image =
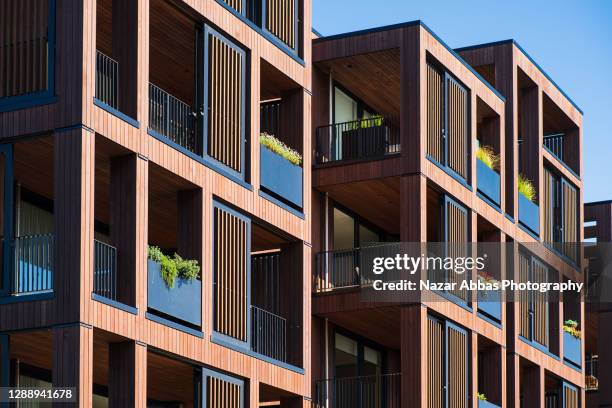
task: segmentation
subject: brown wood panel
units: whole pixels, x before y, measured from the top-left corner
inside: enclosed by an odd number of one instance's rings
[[[108,345],[109,351],[108,402],[109,406],[123,408],[134,407],[137,393],[136,388],[136,344],[132,341],[112,343]]]
[[[93,329],[78,324],[74,324],[67,327],[59,327],[53,329],[53,357],[52,382],[54,387],[76,387],[77,394],[76,398],[78,406],[92,406],[93,360]],[[63,406],[73,405],[70,403]]]
[[[468,177],[468,160],[471,156],[468,151],[469,141],[468,108],[469,104],[467,91],[454,80],[447,77],[446,82],[447,94],[446,98],[447,110],[446,126],[447,138],[447,155],[448,161],[447,165],[458,174],[464,178]]]
[[[214,408],[242,408],[241,388],[238,384],[223,380],[219,378],[211,376],[207,376],[207,407]]]
[[[467,334],[452,327],[447,327],[446,336],[447,348],[446,353],[448,364],[448,383],[447,387],[448,399],[448,408],[467,408],[468,404],[468,385],[469,381],[468,374],[468,343]]]
[[[428,332],[427,337],[429,366],[428,381],[428,393],[427,404],[428,408],[441,408],[445,406],[444,397],[445,380],[444,379],[444,326],[441,321],[432,318],[428,318]]]
[[[48,5],[47,0],[8,0],[0,2],[0,53],[3,57],[0,66],[0,98],[38,92],[46,90],[48,86],[47,68],[48,64]]]
[[[534,292],[533,309],[533,340],[545,346],[549,346],[549,332],[548,328],[549,316],[549,310],[548,297],[546,293],[538,292]],[[542,283],[548,281],[548,268],[543,263],[533,258],[531,264],[533,276],[533,281]]]
[[[430,64],[427,64],[427,153],[440,163],[443,163],[443,157],[444,151],[443,144],[443,111],[444,107],[443,103],[444,87],[443,76],[437,69]]]

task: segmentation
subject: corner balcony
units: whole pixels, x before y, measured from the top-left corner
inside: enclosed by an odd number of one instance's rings
[[[376,160],[401,153],[399,125],[399,120],[390,114],[346,122],[333,124],[317,128],[316,135],[316,164],[320,165],[329,163],[348,162],[363,160]]]

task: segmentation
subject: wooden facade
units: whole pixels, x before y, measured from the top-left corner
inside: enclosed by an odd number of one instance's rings
[[[214,0],[204,2],[152,0],[115,1],[87,0],[83,2],[10,0],[1,5],[0,19],[24,29],[19,32],[2,23],[2,48],[12,40],[29,40],[12,51],[1,52],[0,139],[2,147],[15,146],[18,174],[29,174],[35,192],[53,205],[53,292],[16,298],[4,284],[0,312],[3,386],[18,381],[17,367],[33,367],[52,384],[76,386],[78,406],[91,407],[104,400],[108,406],[144,406],[158,402],[179,401],[185,406],[194,406],[199,398],[207,406],[256,407],[263,402],[276,401],[282,406],[307,406],[310,395],[310,188],[303,189],[304,206],[299,212],[260,193],[259,178],[259,128],[260,90],[271,86],[262,66],[271,65],[288,79],[292,93],[291,118],[292,143],[310,152],[311,46],[305,39],[311,28],[310,2],[301,0],[292,11],[301,18],[293,31],[270,32]],[[216,202],[222,202],[274,232],[271,246],[291,245],[291,268],[283,267],[292,276],[283,278],[286,292],[304,299],[291,317],[291,358],[281,361],[212,338],[219,320],[228,326],[220,330],[238,338],[248,337],[252,327],[245,325],[251,312],[246,296],[250,284],[243,273],[250,255],[243,240],[244,261],[239,265],[230,252],[226,258],[231,267],[215,268],[213,260],[219,258],[214,234]],[[201,326],[190,325],[149,310],[147,249],[151,236],[159,244],[199,262],[201,278]],[[161,86],[184,80],[172,92],[191,103],[199,122],[198,135],[209,132],[209,147],[198,156],[177,148],[177,143],[151,134],[149,88],[165,69],[168,74]],[[94,294],[94,238],[102,238],[117,251],[118,271],[117,288],[125,292],[113,300]],[[119,103],[112,107],[96,98],[96,50],[100,50],[119,63]],[[204,57],[184,70],[172,68],[170,61],[192,64],[197,29],[209,27],[208,73],[209,94],[195,88],[195,72],[204,77]],[[217,272],[231,281],[224,287],[238,293],[215,307],[215,276]],[[224,228],[228,250],[237,246],[236,236],[251,240],[246,229]],[[271,38],[282,34],[300,51],[288,54],[285,46]],[[185,31],[173,28],[174,21],[188,22],[190,41],[180,41]],[[53,41],[53,54],[43,61],[46,40]],[[283,31],[287,12],[281,9],[282,16],[272,20]],[[303,186],[311,184],[310,171],[303,171]],[[304,154],[303,169],[310,169],[310,155]],[[200,112],[198,102],[211,108]],[[11,269],[3,266],[3,279]],[[54,16],[48,27],[46,15]]]
[[[373,115],[395,110],[400,114],[400,157],[383,156],[361,161],[348,160],[317,164],[313,170],[313,252],[333,258],[335,245],[342,244],[332,209],[343,208],[385,238],[379,241],[499,243],[505,259],[497,277],[546,282],[565,280],[583,281],[580,257],[569,259],[559,248],[574,248],[584,238],[580,231],[572,227],[559,238],[560,245],[544,245],[552,217],[546,209],[552,187],[546,184],[546,168],[569,183],[565,190],[564,210],[555,215],[557,222],[579,227],[583,221],[580,157],[568,168],[569,158],[542,140],[555,129],[565,129],[566,141],[577,143],[576,156],[581,157],[582,112],[516,44],[505,42],[453,51],[420,21],[313,39],[313,136],[317,138],[317,128],[334,125],[334,87],[340,86]],[[564,311],[559,301],[542,294],[518,296],[501,305],[498,318],[492,318],[482,309],[475,293],[456,293],[427,296],[419,303],[381,303],[360,301],[359,284],[341,289],[328,288],[313,295],[313,330],[321,339],[313,339],[313,376],[337,385],[343,382],[332,337],[334,333],[350,333],[383,353],[383,361],[399,357],[402,365],[382,364],[382,376],[401,372],[401,407],[474,407],[479,405],[477,394],[485,392],[489,402],[500,407],[543,406],[549,393],[562,396],[566,389],[552,378],[560,378],[574,391],[560,406],[584,406],[584,378],[581,372],[564,363],[561,327]],[[476,147],[486,145],[499,156],[499,167],[495,169],[500,197],[497,204],[481,193],[476,154]],[[518,173],[523,173],[535,184],[537,220],[542,236],[529,231],[519,213]],[[339,264],[329,260],[327,269],[316,273],[332,283]],[[577,313],[584,328],[584,312],[581,306]],[[525,138],[519,147],[519,134]],[[479,366],[487,373],[482,377]]]

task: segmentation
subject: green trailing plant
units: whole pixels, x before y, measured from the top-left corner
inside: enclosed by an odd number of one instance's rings
[[[153,246],[148,246],[148,258],[160,264],[160,275],[169,289],[173,288],[177,278],[190,281],[191,280],[200,278],[200,268],[196,260],[188,260],[184,259],[179,255],[175,253],[173,257],[170,257],[164,254],[159,247]]]
[[[487,399],[484,393],[477,392],[477,397],[478,399],[483,401],[487,401]]]
[[[302,157],[300,153],[293,149],[289,147],[277,138],[276,137],[265,132],[260,134],[260,144],[287,160],[291,163],[298,166],[302,164]]]
[[[564,323],[562,327],[563,330],[572,336],[579,339],[581,336],[581,332],[578,328],[578,323],[579,322],[569,319],[564,322]]]
[[[381,115],[374,115],[368,118],[363,118],[361,121],[361,128],[378,127],[382,126],[383,124],[383,116]]]
[[[535,202],[536,192],[535,188],[530,180],[521,174],[518,179],[518,189],[519,193],[526,197],[530,201]]]
[[[499,156],[495,154],[495,153],[492,147],[484,145],[477,147],[476,156],[481,162],[494,171],[498,170],[499,164]]]

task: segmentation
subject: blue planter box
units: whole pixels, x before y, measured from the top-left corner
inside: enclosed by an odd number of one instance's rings
[[[563,334],[563,349],[564,359],[578,366],[582,365],[581,364],[581,340],[564,331]]]
[[[479,399],[478,402],[478,408],[500,408],[499,406],[488,401]]]
[[[148,259],[148,308],[165,314],[194,325],[201,326],[201,309],[202,285],[200,280],[188,280],[177,279],[173,288],[169,289],[166,285],[160,274],[161,264]]]
[[[300,208],[303,208],[303,169],[299,166],[294,165],[284,158],[278,155],[260,144],[260,183],[262,187],[284,199],[290,203]]]
[[[528,229],[535,234],[539,236],[539,206],[528,199],[522,194],[518,192],[518,198],[519,222]]]
[[[485,165],[479,158],[477,161],[477,189],[493,203],[499,206],[501,194],[500,193],[501,188],[500,183],[500,175],[492,169]]]
[[[492,290],[490,291],[478,291],[477,294],[478,310],[481,312],[498,321],[501,321],[501,291],[497,290]]]

